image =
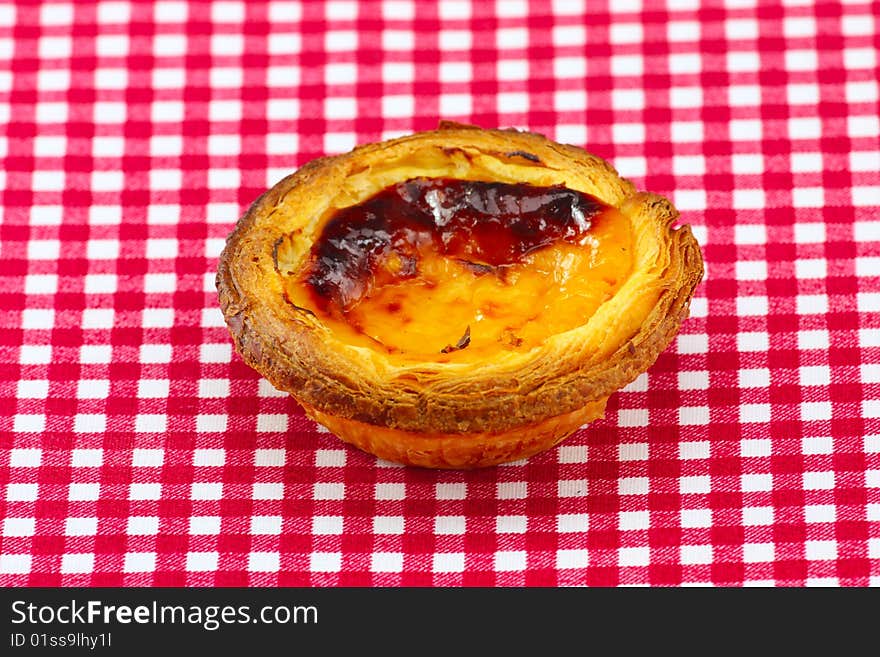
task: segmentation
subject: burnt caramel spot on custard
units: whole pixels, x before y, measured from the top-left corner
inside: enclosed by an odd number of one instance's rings
[[[465,330],[464,334],[462,336],[455,345],[448,345],[441,350],[441,353],[448,353],[459,350],[464,349],[468,347],[470,343],[470,326],[468,325]]]
[[[324,310],[331,304],[344,313],[379,285],[417,276],[422,255],[427,250],[458,260],[478,276],[520,263],[527,254],[559,240],[577,242],[591,229],[594,219],[606,206],[593,196],[561,186],[541,187],[524,184],[419,178],[391,186],[359,205],[343,209],[327,223],[312,250],[313,263],[307,280]]]
[[[551,336],[584,324],[626,281],[632,269],[630,222],[615,209],[587,194],[560,185],[550,186],[437,178],[414,178],[386,188],[357,205],[340,209],[325,219],[306,260],[295,277],[286,278],[286,289],[295,305],[309,307],[337,336],[354,346],[376,349],[404,358],[444,363],[479,360],[501,351],[527,351]]]

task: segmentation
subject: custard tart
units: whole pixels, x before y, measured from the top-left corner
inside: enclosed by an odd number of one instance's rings
[[[220,305],[239,355],[278,389],[293,395],[307,415],[343,440],[382,459],[429,468],[474,468],[522,459],[556,445],[579,427],[603,416],[608,397],[649,368],[678,332],[703,271],[701,251],[688,226],[674,227],[679,214],[665,197],[639,191],[603,160],[577,147],[560,144],[534,133],[441,123],[438,129],[359,147],[348,153],[313,160],[272,187],[249,208],[230,235],[220,259],[217,280]]]

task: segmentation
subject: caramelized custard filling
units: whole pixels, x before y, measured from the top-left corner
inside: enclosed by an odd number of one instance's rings
[[[587,194],[564,187],[416,177],[384,189],[362,203],[340,210],[323,225],[302,273],[287,285],[290,302],[310,309],[347,342],[422,360],[445,361],[472,361],[503,350],[524,351],[540,345],[546,338],[584,324],[622,285],[632,270],[630,223],[612,207]]]

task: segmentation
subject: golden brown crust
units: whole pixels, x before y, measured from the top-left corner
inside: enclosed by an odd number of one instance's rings
[[[360,147],[346,154],[314,160],[275,185],[249,208],[229,238],[220,260],[217,279],[220,304],[239,354],[276,387],[290,393],[316,417],[337,419],[411,434],[500,435],[575,413],[615,392],[648,368],[677,333],[703,269],[700,250],[688,227],[673,228],[679,214],[667,199],[638,191],[606,162],[578,148],[552,142],[538,134],[505,130],[490,130],[445,123],[438,130]],[[580,328],[552,338],[531,352],[490,363],[401,363],[340,343],[314,314],[287,301],[279,268],[279,249],[289,249],[293,258],[313,241],[321,217],[336,208],[349,205],[415,171],[423,175],[502,176],[514,180],[561,181],[618,208],[632,223],[635,242],[635,270],[622,289]],[[475,440],[474,453],[487,450]],[[505,458],[520,458],[514,450]]]
[[[603,416],[607,398],[589,403],[576,411],[498,433],[493,432],[457,434],[421,433],[381,427],[326,414],[305,406],[306,414],[343,439],[364,451],[384,459],[420,467],[451,469],[470,469],[489,466],[529,457],[556,445],[581,426]]]

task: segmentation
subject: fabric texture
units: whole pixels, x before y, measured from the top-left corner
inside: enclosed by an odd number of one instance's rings
[[[512,0],[437,3],[391,0],[354,2],[19,2],[0,5],[0,584],[6,586],[271,586],[880,585],[880,145],[877,4],[868,2],[776,2],[671,0],[661,3]],[[474,472],[438,472],[398,467],[352,449],[305,418],[295,401],[273,389],[235,355],[213,288],[218,255],[237,218],[266,188],[312,158],[437,125],[440,119],[533,130],[606,158],[641,189],[669,196],[702,245],[707,271],[679,336],[648,372],[610,399],[606,415],[550,451],[521,462]]]

